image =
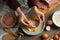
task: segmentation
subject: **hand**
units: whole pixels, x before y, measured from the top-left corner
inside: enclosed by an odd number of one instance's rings
[[[19,6],[16,10],[17,14],[18,12],[19,19],[19,23],[21,23],[27,26],[32,26],[28,24],[30,23],[29,22],[23,12]]]
[[[19,17],[19,22],[20,22],[29,27],[34,27],[30,22],[28,19],[23,16],[21,17]]]
[[[29,27],[34,27],[26,17],[24,13],[21,11],[20,7],[18,7],[17,10],[16,10],[19,16],[19,22],[24,24],[25,25]]]
[[[40,20],[41,23],[44,22],[44,14],[37,13],[38,16],[41,21]]]
[[[38,17],[41,21],[41,23],[44,22],[44,13],[43,13],[40,11],[39,10],[36,6],[34,6],[34,10],[36,13]]]

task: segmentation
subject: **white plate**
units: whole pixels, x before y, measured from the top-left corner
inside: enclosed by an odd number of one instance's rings
[[[52,19],[54,24],[58,27],[60,27],[60,11],[57,11],[53,14]]]
[[[42,33],[43,29],[44,31],[45,23],[41,23],[43,24],[41,25],[39,30],[33,32],[27,31],[23,28],[22,29],[24,32],[25,33],[29,35],[36,35]]]

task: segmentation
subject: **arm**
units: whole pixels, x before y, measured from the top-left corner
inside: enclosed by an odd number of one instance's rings
[[[21,9],[20,9],[20,4],[16,0],[4,0],[6,3],[11,9],[15,10],[18,14],[19,15],[19,21],[21,22],[22,21],[22,23],[26,25],[25,23],[23,22],[24,20],[27,20],[23,12],[21,11]],[[10,34],[13,34],[14,36],[17,36],[17,34],[14,32],[12,30],[6,27],[6,29],[4,25],[4,28],[6,32],[10,33]],[[23,15],[23,18],[22,18]],[[22,20],[23,20],[23,21]]]
[[[39,7],[39,0],[28,0],[27,5],[28,3],[29,8],[36,6],[39,8],[38,5]]]
[[[28,0],[27,5],[28,3],[29,8],[34,7],[32,6],[36,6],[34,2],[34,0]]]
[[[15,10],[19,7],[20,7],[20,4],[16,1],[18,0],[2,0],[5,1],[8,6],[12,9]]]
[[[34,11],[38,16],[40,19],[40,16],[43,22],[44,20],[44,14],[40,11],[39,10],[36,4],[34,4],[40,0],[34,0],[36,1],[32,0],[28,0],[28,5],[31,9],[32,7],[32,11],[33,9]],[[32,4],[32,5],[31,6],[31,4]]]
[[[17,12],[19,16],[23,16],[25,14],[21,11],[20,4],[16,1],[18,0],[2,0],[6,2],[6,3],[9,7]]]
[[[19,16],[19,22],[22,22],[22,23],[26,25],[24,22],[21,21],[23,20],[23,18],[27,21],[28,21],[21,9],[20,6],[20,4],[16,1],[18,0],[4,0],[9,7],[17,12]]]

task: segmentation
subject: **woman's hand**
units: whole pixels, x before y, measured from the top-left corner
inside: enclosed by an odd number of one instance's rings
[[[32,25],[34,24],[31,24],[29,20],[23,16],[21,17],[19,17],[19,22],[24,24],[25,26],[30,27],[36,27]]]
[[[19,6],[17,9],[18,10],[16,10],[19,16],[19,23],[23,23],[25,25],[29,27],[34,27],[26,17],[22,11],[21,10]]]
[[[38,16],[41,21],[41,23],[44,22],[44,13],[43,13],[40,11],[39,10],[35,5],[33,8],[35,12]]]
[[[29,21],[28,20],[24,14],[21,10],[19,6],[16,10],[17,14],[18,12],[19,19],[19,23],[23,23],[24,25],[29,26]]]
[[[23,23],[24,25],[28,26],[29,22],[24,16],[19,16],[19,23]]]

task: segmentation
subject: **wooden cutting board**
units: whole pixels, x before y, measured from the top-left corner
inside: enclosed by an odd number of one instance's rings
[[[39,9],[41,12],[45,14],[52,10],[59,5],[60,5],[60,1],[57,3],[56,3],[49,8],[48,8],[45,10]]]

